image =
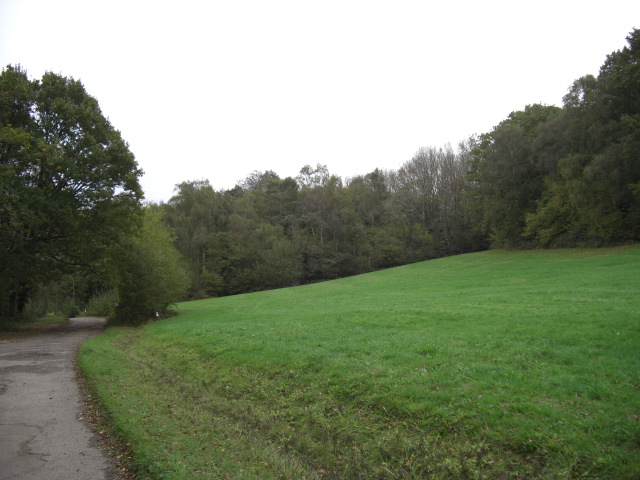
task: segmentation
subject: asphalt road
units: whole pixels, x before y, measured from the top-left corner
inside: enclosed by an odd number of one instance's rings
[[[85,339],[100,334],[106,322],[98,317],[73,318],[67,325],[51,331],[15,341],[0,343],[0,480],[103,480],[114,480],[113,465],[107,453],[99,447],[97,436],[93,434],[90,425],[82,420],[83,404],[75,376],[74,361],[77,348]]]

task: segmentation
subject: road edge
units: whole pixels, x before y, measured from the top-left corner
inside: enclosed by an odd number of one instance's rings
[[[114,480],[137,480],[135,473],[131,470],[130,465],[133,455],[124,438],[116,432],[116,428],[110,418],[108,413],[101,404],[97,394],[78,362],[78,354],[82,344],[75,351],[73,366],[75,374],[75,379],[79,389],[83,406],[81,420],[89,426],[98,439],[99,444],[113,462],[112,472]]]

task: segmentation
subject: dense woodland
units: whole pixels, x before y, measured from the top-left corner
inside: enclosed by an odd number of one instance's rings
[[[419,148],[414,157],[393,171],[376,170],[345,180],[333,175],[322,165],[304,167],[296,178],[280,178],[274,171],[255,172],[230,191],[214,191],[206,180],[181,183],[168,203],[162,205],[167,223],[175,233],[177,249],[189,260],[192,296],[225,295],[330,279],[432,258],[481,250],[492,247],[513,248],[599,246],[640,240],[640,34],[635,30],[628,39],[628,47],[609,55],[596,78],[590,74],[575,81],[564,98],[563,107],[534,104],[512,113],[490,132],[468,139],[456,148]]]
[[[117,319],[132,324],[179,299],[226,295],[321,281],[438,257],[493,248],[525,248],[611,245],[640,241],[640,33],[635,29],[627,39],[628,46],[607,56],[597,77],[589,74],[573,82],[561,107],[535,104],[513,112],[491,131],[465,140],[456,147],[422,148],[395,171],[375,170],[342,180],[322,165],[304,166],[296,178],[280,178],[273,170],[255,171],[229,191],[215,191],[206,179],[178,184],[169,202],[143,206],[137,178],[141,174],[120,135],[103,119],[95,102],[77,82],[47,73],[41,82],[30,81],[19,67],[7,67],[0,78],[1,154],[0,236],[0,309],[3,318],[17,318],[30,301],[56,295],[68,299],[72,287],[74,307],[86,305],[93,296],[115,298]]]

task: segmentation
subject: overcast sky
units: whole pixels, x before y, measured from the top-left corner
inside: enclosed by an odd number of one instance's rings
[[[207,178],[216,189],[230,189],[253,171],[273,170],[282,177],[296,176],[303,166],[321,164],[344,179],[376,169],[397,169],[421,147],[455,145],[472,134],[488,132],[511,112],[533,103],[558,104],[574,80],[586,74],[596,74],[608,54],[627,45],[625,39],[634,27],[640,28],[640,0],[498,1],[253,0],[203,1],[69,0],[0,0],[0,66],[21,64],[32,78],[40,78],[46,70],[81,80],[116,129],[120,130],[145,174],[141,181],[148,201],[168,201],[177,182]]]

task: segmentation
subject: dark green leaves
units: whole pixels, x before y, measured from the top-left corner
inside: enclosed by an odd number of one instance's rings
[[[127,145],[101,112],[97,101],[87,93],[79,81],[47,72],[40,81],[30,80],[21,68],[8,66],[0,76],[0,214],[0,275],[6,279],[7,285],[0,296],[0,315],[6,317],[17,316],[15,297],[27,295],[28,285],[49,280],[80,267],[94,267],[100,263],[107,249],[131,228],[131,212],[138,206],[143,194],[137,181],[141,173]]]

